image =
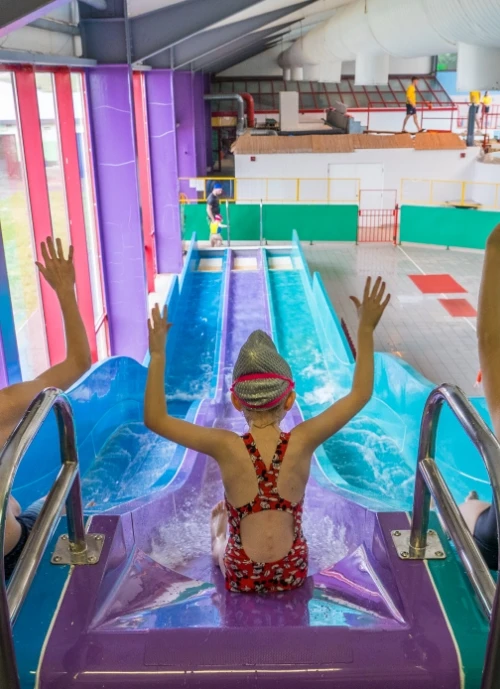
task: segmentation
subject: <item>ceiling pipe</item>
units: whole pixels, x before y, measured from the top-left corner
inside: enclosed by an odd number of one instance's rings
[[[355,0],[337,11],[332,18],[300,38],[282,55],[279,63],[282,68],[303,68],[309,65],[333,64],[352,60],[356,60],[356,81],[360,86],[388,82],[388,56],[400,58],[413,58],[426,57],[446,52],[458,52],[458,83],[467,90],[474,89],[495,88],[500,82],[500,3],[496,0],[472,0],[466,3],[460,0],[375,0]],[[408,40],[408,26],[412,31],[412,40]]]
[[[237,137],[241,136],[244,132],[245,128],[245,103],[244,98],[239,94],[231,93],[223,94],[207,94],[204,96],[204,100],[209,101],[215,100],[219,101],[224,100],[236,100],[238,112],[237,119],[237,128],[236,133]]]

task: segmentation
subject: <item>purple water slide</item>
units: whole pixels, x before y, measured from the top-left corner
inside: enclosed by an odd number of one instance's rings
[[[409,528],[406,514],[376,514],[322,487],[316,478],[321,470],[315,462],[306,496],[305,529],[311,551],[310,576],[301,590],[266,597],[228,593],[210,555],[209,517],[213,505],[223,496],[218,468],[210,458],[189,451],[173,483],[150,503],[121,517],[94,517],[91,528],[106,535],[103,558],[95,567],[74,568],[42,660],[40,689],[155,689],[161,687],[311,689],[315,687],[350,687],[360,689],[456,689],[460,684],[458,656],[424,563],[400,561],[391,540],[390,530]],[[237,428],[238,422],[226,402],[231,368],[244,339],[256,326],[269,331],[269,312],[260,252],[252,254],[258,259],[258,270],[236,270],[238,253],[231,253],[226,276],[226,301],[217,404],[205,400],[198,411],[197,424]],[[295,410],[293,421],[300,421]]]

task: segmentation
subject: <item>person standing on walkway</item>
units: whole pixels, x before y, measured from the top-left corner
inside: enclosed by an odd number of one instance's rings
[[[419,79],[415,76],[411,78],[411,82],[406,91],[406,116],[403,125],[402,132],[406,134],[406,125],[412,116],[418,133],[423,132],[423,130],[418,122],[417,111],[417,90]]]

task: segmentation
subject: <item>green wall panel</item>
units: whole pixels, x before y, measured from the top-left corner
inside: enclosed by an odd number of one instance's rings
[[[400,240],[403,241],[465,248],[484,249],[487,238],[493,229],[500,221],[500,212],[458,208],[452,208],[433,206],[402,206],[401,211]]]
[[[358,210],[357,205],[331,205],[269,204],[263,206],[263,226],[265,239],[272,241],[290,241],[293,230],[297,230],[300,238],[305,241],[356,241]],[[260,209],[258,204],[230,204],[231,240],[259,240],[260,224]],[[206,206],[202,204],[187,204],[181,206],[183,233],[184,238],[189,239],[195,231],[201,241],[209,238],[209,230],[206,218]],[[222,215],[225,220],[225,206],[221,207]],[[227,230],[223,230],[223,238],[227,239]]]
[[[334,204],[326,205],[306,205],[302,204],[272,205],[264,205],[263,213],[264,221],[264,237],[269,240],[291,240],[293,229],[297,231],[301,240],[330,241],[356,241],[358,217],[358,207],[354,205],[338,205]]]

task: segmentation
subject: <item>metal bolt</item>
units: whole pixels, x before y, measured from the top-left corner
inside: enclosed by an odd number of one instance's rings
[[[434,530],[430,529],[428,531],[428,535],[432,536],[435,535],[436,532]]]
[[[89,564],[93,564],[97,563],[97,558],[94,556],[89,556],[87,559],[87,560]]]
[[[61,556],[54,556],[53,558],[53,562],[56,563],[60,563],[62,560]]]
[[[445,556],[443,552],[438,550],[439,551],[435,551],[435,556],[440,558]]]
[[[393,532],[393,534],[395,537],[399,537],[401,534],[402,533],[398,530],[397,530]]]
[[[400,554],[402,558],[407,559],[409,556],[409,552],[407,551],[401,551]]]
[[[96,536],[95,534],[95,540],[100,542],[101,541],[103,540],[103,536],[101,534],[97,534]]]
[[[61,536],[61,540],[66,540],[64,541],[68,540],[68,535],[64,534]]]

